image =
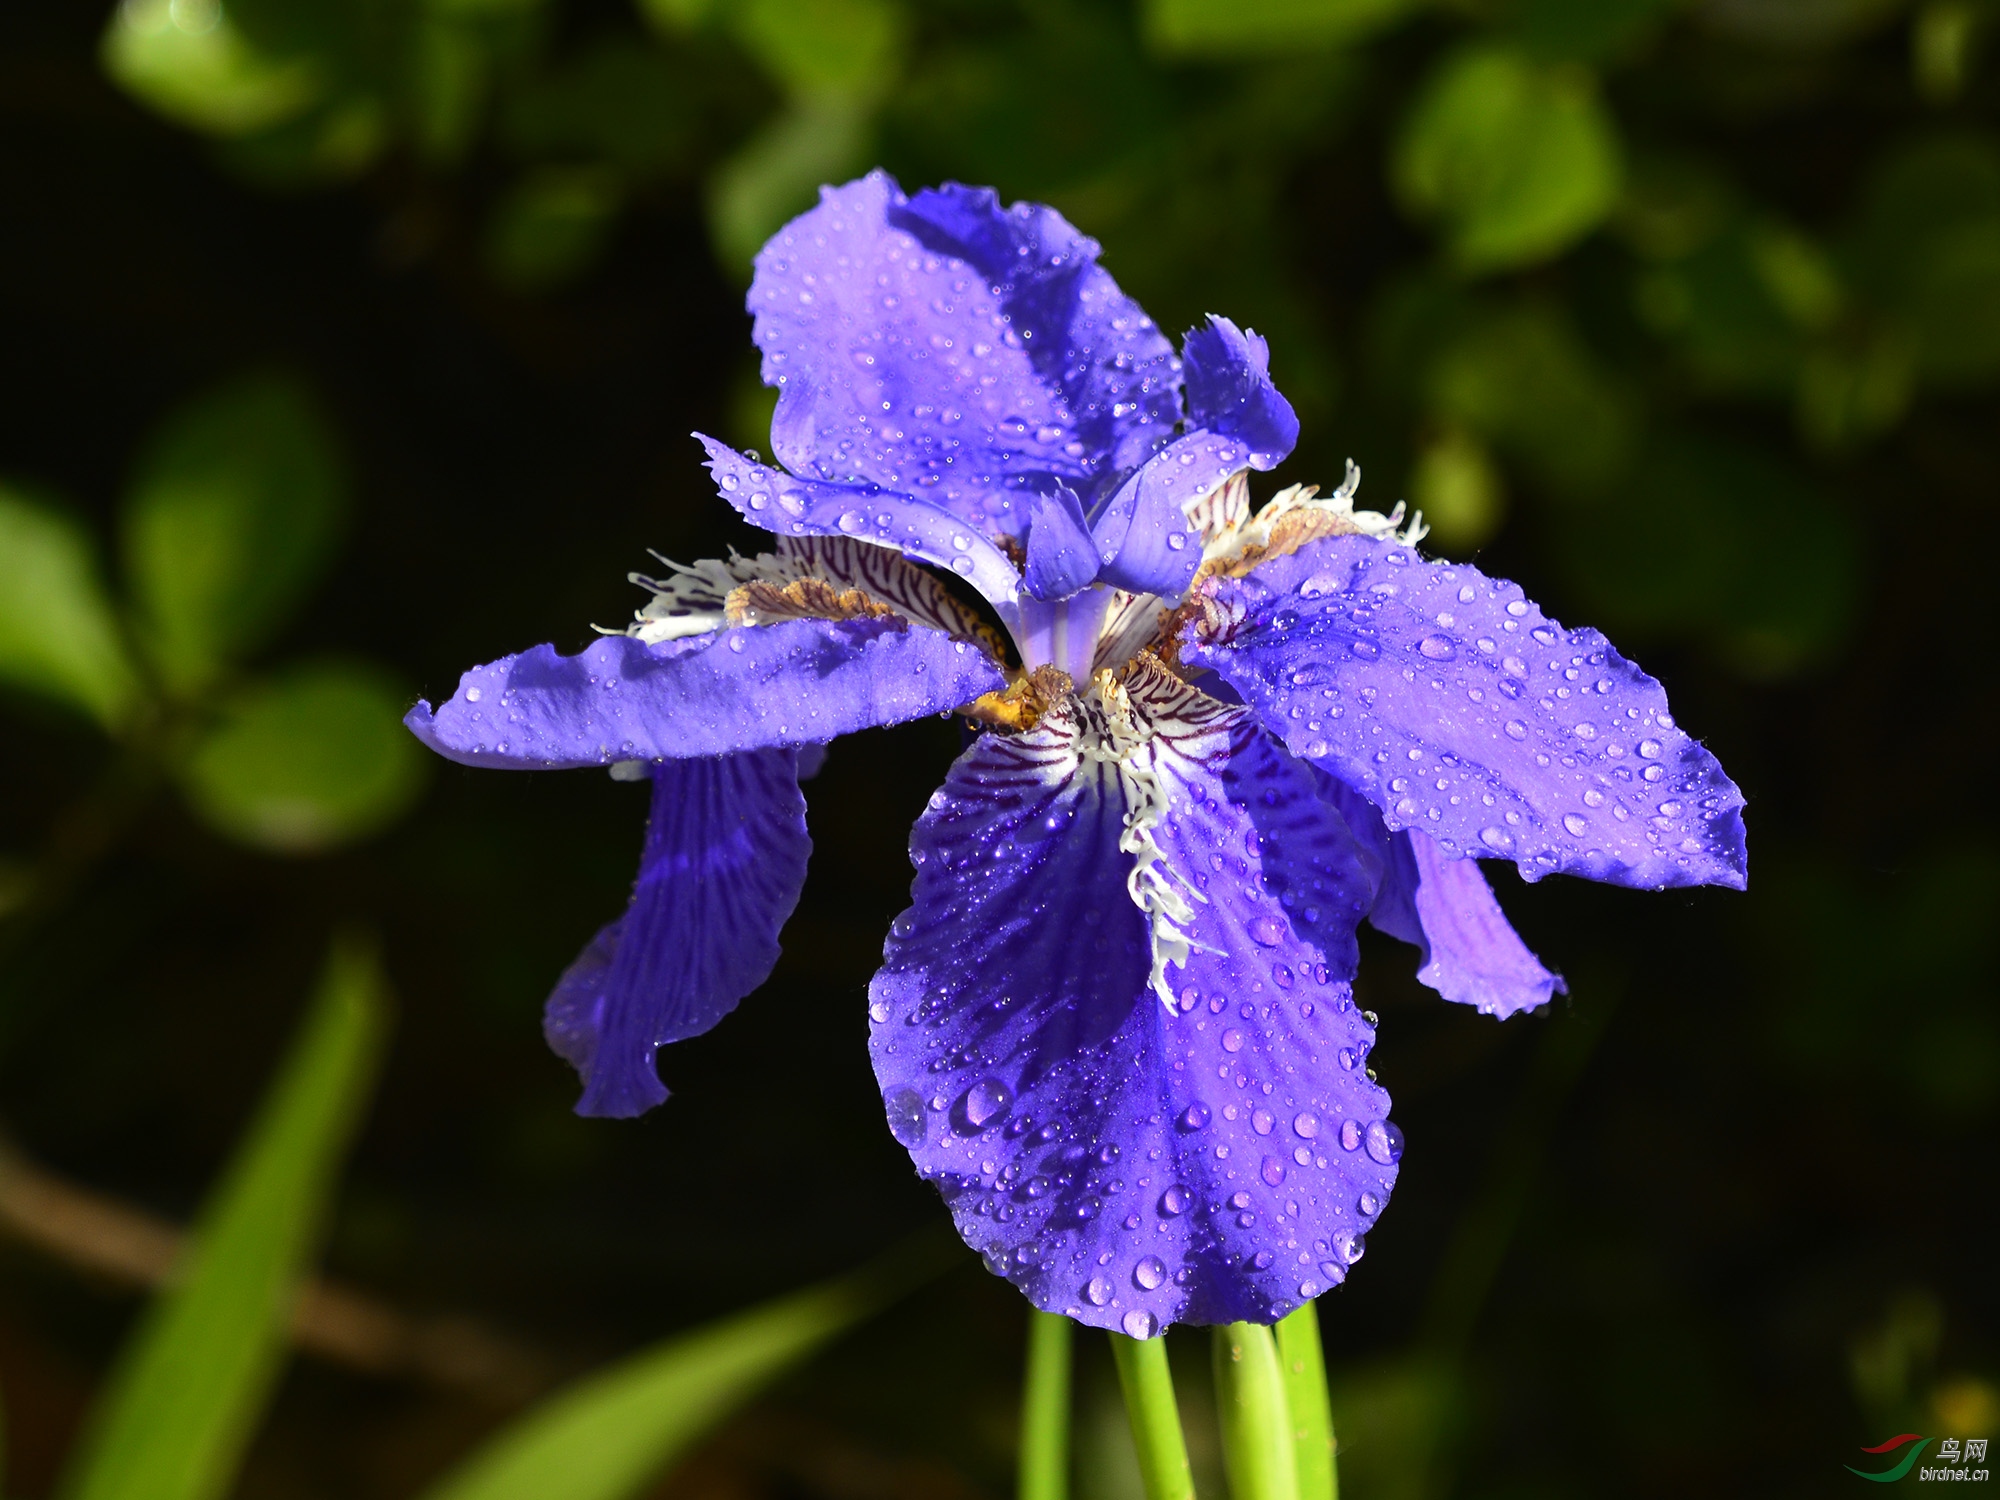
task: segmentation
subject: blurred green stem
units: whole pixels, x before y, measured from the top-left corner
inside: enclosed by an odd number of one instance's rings
[[[1213,1329],[1214,1381],[1224,1463],[1233,1500],[1300,1500],[1293,1427],[1288,1408],[1286,1382],[1271,1328],[1241,1321]]]
[[[1336,1449],[1326,1371],[1315,1304],[1309,1301],[1276,1325],[1275,1332],[1293,1435],[1299,1500],[1339,1500]]]
[[[1194,1489],[1163,1337],[1137,1340],[1111,1332],[1110,1341],[1138,1457],[1147,1500],[1193,1500]]]
[[[1018,1500],[1066,1500],[1068,1489],[1073,1324],[1066,1317],[1030,1309],[1019,1449]]]

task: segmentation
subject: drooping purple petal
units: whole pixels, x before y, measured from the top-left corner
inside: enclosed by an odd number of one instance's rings
[[[653,1064],[656,1047],[708,1031],[767,978],[779,955],[778,934],[799,900],[810,850],[797,774],[798,752],[782,749],[661,762],[652,767],[653,797],[639,874],[627,913],[600,931],[560,980],[545,1007],[544,1033],[551,1047],[575,1066],[585,1083],[577,1114],[630,1118],[668,1098]]]
[[[547,644],[464,673],[455,695],[435,711],[420,701],[404,721],[427,745],[448,758],[472,766],[533,769],[722,755],[735,751],[823,742],[843,733],[941,712],[1004,685],[1005,679],[987,654],[965,641],[893,618],[864,618],[839,621],[809,619],[733,629],[649,645],[627,636],[602,637],[577,656],[563,657]]]
[[[1475,859],[1450,859],[1432,838],[1415,830],[1390,831],[1371,802],[1326,773],[1314,769],[1320,792],[1340,813],[1382,875],[1368,920],[1379,930],[1421,949],[1418,979],[1449,1001],[1466,1004],[1500,1018],[1545,1004],[1554,992],[1568,992],[1561,978],[1545,968],[1514,931]]]
[[[949,1201],[962,1236],[1039,1307],[1144,1338],[1175,1321],[1272,1320],[1344,1276],[1391,1187],[1402,1143],[1363,1064],[1373,1035],[1349,994],[1354,927],[1373,890],[1350,836],[1315,795],[1306,774],[1240,712],[1213,705],[1136,754],[1132,772],[1085,754],[1088,725],[1059,711],[1025,736],[984,736],[957,763],[913,834],[914,904],[896,923],[871,991],[871,1048],[892,1131]],[[1145,891],[1182,893],[1191,908],[1175,926],[1191,947],[1162,970],[1175,1002],[1165,1006],[1152,984],[1148,918],[1132,897],[1135,860],[1146,861]],[[1152,806],[1152,848],[1137,855],[1120,845],[1139,802]]]
[[[1249,467],[1268,471],[1290,453],[1298,440],[1299,422],[1289,402],[1274,387],[1269,376],[1268,343],[1253,331],[1243,331],[1227,318],[1211,315],[1208,323],[1189,332],[1182,341],[1188,426],[1237,439],[1250,448]]]
[[[1661,685],[1624,659],[1595,630],[1566,630],[1545,618],[1514,583],[1489,579],[1469,566],[1426,563],[1407,547],[1361,535],[1318,540],[1239,579],[1218,578],[1208,589],[1205,613],[1186,627],[1183,659],[1221,674],[1293,750],[1368,796],[1392,827],[1425,831],[1451,856],[1511,857],[1530,881],[1558,871],[1639,888],[1745,883],[1743,797],[1712,756],[1674,723]]]
[[[1175,597],[1185,593],[1202,559],[1202,537],[1188,517],[1187,507],[1246,467],[1250,455],[1243,441],[1200,430],[1180,438],[1150,459],[1111,496],[1091,523],[1104,581],[1133,592]]]
[[[841,187],[824,189],[819,205],[781,230],[760,252],[749,300],[766,383],[781,388],[772,441],[778,460],[803,478],[920,494],[968,525],[1018,537],[1026,524],[1018,501],[1060,479],[1090,496],[1100,474],[1127,470],[1173,431],[1178,415],[1179,369],[1166,338],[1096,263],[1097,246],[1048,208],[1024,203],[1003,210],[993,192],[953,186],[908,197],[880,171]]]
[[[844,535],[889,547],[957,573],[997,605],[1015,598],[1019,575],[1004,553],[973,524],[929,502],[867,484],[850,485],[804,480],[753,461],[718,441],[696,434],[705,447],[720,494],[752,524],[785,536]]]
[[[1056,601],[1072,596],[1094,580],[1100,563],[1076,493],[1064,486],[1049,495],[1032,497],[1023,582],[1028,593],[1037,600]]]

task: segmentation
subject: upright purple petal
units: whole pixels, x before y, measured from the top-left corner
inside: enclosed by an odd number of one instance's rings
[[[1202,535],[1188,517],[1188,507],[1248,466],[1249,451],[1242,441],[1201,430],[1180,438],[1142,465],[1105,503],[1091,524],[1103,565],[1100,576],[1108,583],[1132,592],[1176,597],[1186,592],[1202,559]]]
[[[892,617],[841,620],[806,619],[729,630],[649,645],[627,636],[602,637],[577,656],[563,657],[547,645],[467,671],[453,697],[435,711],[422,701],[405,718],[406,725],[440,755],[473,766],[532,769],[713,756],[736,751],[823,742],[845,733],[943,711],[1005,685],[992,659],[971,643]]]
[[[575,1066],[585,1082],[577,1113],[588,1116],[634,1117],[668,1098],[653,1064],[656,1047],[710,1030],[768,976],[779,955],[778,933],[798,902],[810,851],[794,750],[785,749],[660,762],[652,768],[653,798],[638,878],[628,911],[596,936],[558,983],[547,1004],[543,1031],[551,1047]]]
[[[1568,991],[1561,978],[1544,967],[1513,930],[1476,860],[1449,858],[1435,840],[1416,830],[1390,831],[1371,802],[1324,772],[1315,772],[1320,792],[1341,814],[1382,875],[1368,920],[1379,930],[1421,949],[1418,979],[1447,999],[1501,1018],[1546,1004],[1553,993]]]
[[[1048,495],[1032,497],[1023,582],[1028,594],[1040,601],[1058,601],[1077,593],[1095,578],[1100,562],[1076,493],[1065,486]]]
[[[966,1242],[1042,1308],[1145,1338],[1173,1322],[1271,1321],[1344,1276],[1391,1187],[1402,1142],[1363,1066],[1373,1033],[1349,993],[1355,924],[1373,889],[1350,836],[1304,774],[1239,711],[1209,702],[1158,731],[1123,764],[1105,761],[1089,717],[1059,710],[1025,736],[984,736],[959,760],[912,835],[913,905],[896,923],[871,991],[872,1051],[892,1130],[947,1199]],[[1171,1004],[1151,982],[1156,956]]]
[[[1179,373],[1169,343],[1096,263],[1097,246],[1050,209],[1026,203],[1004,210],[991,192],[954,186],[909,198],[880,171],[842,187],[825,189],[819,205],[780,231],[759,254],[750,298],[765,382],[781,388],[772,441],[779,461],[803,478],[917,494],[981,530],[1020,536],[1027,520],[1018,501],[1059,479],[1090,495],[1100,473],[1130,468],[1172,431],[1178,415]]]
[[[997,605],[1014,599],[1019,576],[1004,552],[974,525],[935,504],[868,484],[838,484],[804,480],[755,462],[715,440],[697,435],[707,451],[719,493],[754,525],[787,536],[849,536],[888,547],[959,574]]]
[[[1743,797],[1710,753],[1677,727],[1660,684],[1621,657],[1595,630],[1560,628],[1508,582],[1489,579],[1469,566],[1427,563],[1393,542],[1349,535],[1314,542],[1239,579],[1217,578],[1207,589],[1205,611],[1184,632],[1183,659],[1221,674],[1291,749],[1362,792],[1383,812],[1389,827],[1423,830],[1453,856],[1511,857],[1530,881],[1557,871],[1639,888],[1745,883]]]
[[[1269,377],[1269,353],[1265,339],[1240,329],[1228,318],[1211,315],[1208,323],[1189,332],[1182,341],[1188,426],[1237,439],[1251,448],[1249,467],[1267,471],[1291,453],[1299,436],[1299,421],[1289,402],[1275,388]]]

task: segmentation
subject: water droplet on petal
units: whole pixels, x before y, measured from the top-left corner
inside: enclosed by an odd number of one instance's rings
[[[1166,1269],[1161,1259],[1155,1256],[1147,1256],[1138,1261],[1133,1270],[1133,1279],[1136,1285],[1145,1290],[1154,1290],[1164,1284],[1166,1277]]]
[[[1158,1325],[1154,1315],[1142,1309],[1136,1309],[1126,1314],[1122,1321],[1123,1330],[1130,1337],[1141,1340],[1149,1339],[1155,1334]]]
[[[1366,1127],[1364,1139],[1368,1155],[1380,1164],[1389,1165],[1398,1161],[1403,1149],[1403,1136],[1398,1128],[1385,1120],[1376,1120]]]
[[[926,1130],[926,1119],[923,1099],[914,1090],[906,1087],[888,1091],[884,1097],[884,1105],[890,1131],[896,1140],[907,1148],[914,1148],[924,1141]]]

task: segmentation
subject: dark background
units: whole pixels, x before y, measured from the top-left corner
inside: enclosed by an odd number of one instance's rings
[[[1525,937],[1572,985],[1550,1012],[1497,1025],[1417,988],[1409,951],[1370,940],[1359,988],[1383,1019],[1375,1065],[1409,1140],[1395,1203],[1353,1278],[1321,1303],[1352,1496],[1819,1495],[1858,1485],[1839,1466],[1894,1432],[2000,1437],[1992,1197],[2000,1075],[1992,559],[2000,549],[2000,143],[1990,7],[1757,0],[1576,10],[1551,1],[1401,14],[1357,35],[1208,42],[1175,29],[1185,8],[963,0],[893,10],[757,3],[737,15],[598,2],[411,8],[260,0],[228,14],[257,47],[318,58],[329,83],[311,111],[260,130],[184,129],[105,76],[101,6],[22,8],[0,40],[0,472],[87,516],[110,560],[126,481],[148,436],[179,403],[247,369],[283,368],[314,391],[343,447],[355,501],[339,560],[257,661],[342,651],[386,666],[411,697],[447,693],[462,668],[547,639],[570,651],[641,602],[625,571],[755,541],[707,489],[691,428],[758,441],[745,253],[820,181],[885,164],[910,188],[952,176],[1062,207],[1167,329],[1222,311],[1265,332],[1306,434],[1276,483],[1364,470],[1363,504],[1435,497],[1435,550],[1518,580],[1558,618],[1600,625],[1651,670],[1750,797],[1751,891],[1639,894],[1488,869]],[[380,931],[399,1010],[385,1078],[341,1193],[327,1269],[406,1313],[462,1316],[523,1346],[547,1379],[860,1261],[945,1216],[884,1128],[864,1050],[863,989],[908,887],[906,831],[958,745],[952,725],[929,721],[839,744],[808,793],[816,860],[775,976],[716,1032],[662,1054],[672,1102],[636,1124],[574,1119],[574,1078],[540,1043],[538,1006],[561,967],[622,904],[643,825],[643,793],[589,772],[504,776],[439,765],[416,809],[385,834],[315,857],[283,858],[228,842],[165,790],[137,806],[58,900],[0,914],[0,1120],[31,1157],[98,1193],[184,1220],[230,1149],[342,923]],[[734,1498],[1007,1495],[1023,1304],[965,1255],[962,1264],[735,1421],[661,1492]],[[1621,141],[1622,187],[1587,223],[1502,265],[1469,265],[1388,166],[1434,73],[1465,45],[1495,46],[1595,100]],[[520,1398],[297,1361],[250,1462],[244,1496],[405,1496]],[[127,1291],[0,1237],[0,1384],[9,1418],[8,1494],[40,1497],[137,1303]],[[0,854],[13,877],[57,862],[120,752],[82,718],[24,692],[0,701]],[[1102,1350],[1084,1341],[1078,1493],[1119,1500],[1134,1488]],[[788,53],[786,39],[875,17],[887,41]],[[439,103],[449,46],[472,58],[472,102]],[[376,111],[343,156],[322,133],[357,98]],[[1194,1395],[1206,1349],[1180,1335]]]

